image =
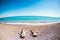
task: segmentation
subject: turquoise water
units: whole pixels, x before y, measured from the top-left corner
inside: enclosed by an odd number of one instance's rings
[[[0,18],[0,21],[7,22],[55,22],[60,21],[60,18],[51,17],[41,16],[14,16],[16,17],[12,17]]]

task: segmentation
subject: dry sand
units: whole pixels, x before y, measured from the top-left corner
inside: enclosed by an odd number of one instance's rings
[[[60,40],[60,23],[52,23],[54,24],[41,25],[10,25],[4,24],[0,24],[0,40]],[[27,35],[24,39],[20,38],[19,34],[21,30],[21,29],[28,30],[26,35]],[[30,34],[30,30],[34,31],[32,32],[37,32],[38,30],[38,34],[37,37],[32,37]]]

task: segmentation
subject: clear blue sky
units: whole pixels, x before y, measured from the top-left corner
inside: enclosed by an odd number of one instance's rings
[[[0,17],[4,17],[15,16],[45,16],[56,17],[60,17],[60,0],[2,0],[0,1],[1,5],[0,15],[2,15]]]

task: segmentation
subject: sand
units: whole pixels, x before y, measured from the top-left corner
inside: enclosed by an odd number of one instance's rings
[[[25,25],[19,24],[21,25],[16,25],[4,24],[0,24],[0,40],[60,40],[60,23],[54,23],[52,24],[40,25]],[[26,30],[27,30],[27,33],[25,38],[24,39],[20,38],[19,34],[21,31],[21,29]],[[30,30],[32,30],[34,32],[38,32],[38,33],[37,37],[35,37],[31,36]]]

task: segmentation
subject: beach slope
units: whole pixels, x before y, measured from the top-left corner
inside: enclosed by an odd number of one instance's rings
[[[46,25],[23,25],[22,23],[21,25],[11,25],[11,24],[0,24],[0,40],[60,40],[60,23],[46,24]],[[20,38],[19,33],[21,32],[21,29],[23,29],[23,30],[28,30],[27,34],[26,34],[27,36],[24,39]],[[30,35],[30,30],[32,30],[33,32],[38,32],[38,34],[37,37],[33,37]],[[28,35],[27,34],[28,34]]]

